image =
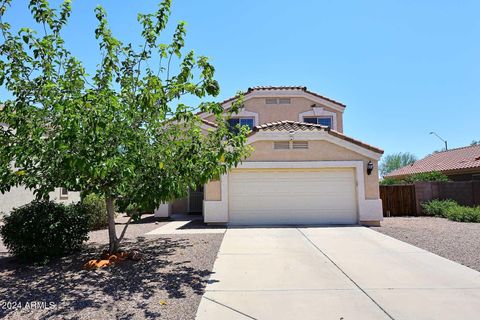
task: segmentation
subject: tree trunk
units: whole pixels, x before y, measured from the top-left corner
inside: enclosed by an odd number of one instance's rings
[[[114,199],[111,197],[106,197],[106,205],[108,216],[108,221],[109,243],[109,253],[112,254],[118,251],[119,243],[116,234],[115,218]]]

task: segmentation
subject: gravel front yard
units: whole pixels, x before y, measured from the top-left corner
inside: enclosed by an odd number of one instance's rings
[[[8,256],[0,257],[0,318],[11,319],[132,319],[194,319],[202,294],[210,276],[215,259],[224,234],[206,234],[151,236],[141,236],[145,233],[164,224],[145,223],[131,225],[124,248],[140,249],[144,258],[139,262],[126,261],[117,266],[91,271],[83,270],[82,266],[87,260],[97,258],[106,243],[106,230],[92,232],[87,249],[80,254],[64,258],[44,266],[20,265]],[[32,306],[33,302],[38,303],[53,303],[54,307],[50,309]],[[22,308],[17,310],[9,310],[12,305],[5,305],[6,302],[22,304]],[[29,309],[24,307],[29,302]]]
[[[452,260],[476,270],[480,271],[480,223],[468,223],[454,222],[443,218],[427,217],[392,217],[383,219],[381,227],[370,227],[377,231],[427,250],[446,258]]]

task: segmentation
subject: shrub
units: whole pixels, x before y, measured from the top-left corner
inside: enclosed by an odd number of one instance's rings
[[[117,212],[121,212],[126,213],[129,217],[133,217],[134,220],[138,220],[142,214],[149,214],[154,212],[155,211],[155,207],[150,204],[145,203],[145,204],[133,202],[126,198],[121,198],[116,201]]]
[[[451,200],[431,200],[431,201],[421,204],[426,214],[431,215],[447,218],[447,219],[460,222],[480,222],[480,207],[468,207],[459,205],[455,201]]]
[[[456,201],[450,200],[439,200],[435,199],[428,202],[422,203],[422,207],[426,214],[429,215],[435,216],[442,217],[446,218],[447,216],[446,215],[449,209],[454,207],[458,207],[459,206]]]
[[[96,194],[92,193],[84,197],[81,202],[85,209],[88,217],[89,225],[90,230],[95,230],[102,229],[108,226],[108,215],[106,207],[105,198]]]
[[[480,207],[473,208],[471,207],[460,206],[457,206],[450,208],[447,210],[446,217],[450,220],[461,222],[480,222]]]
[[[386,177],[380,181],[380,185],[385,185],[406,184],[412,184],[416,182],[435,181],[442,182],[446,182],[450,179],[444,174],[440,172],[429,172],[427,173],[421,173],[413,174],[402,179],[398,179],[391,177]]]
[[[78,250],[84,241],[88,240],[88,218],[83,206],[79,204],[66,205],[45,201],[34,201],[29,204],[15,209],[9,215],[4,218],[4,225],[0,228],[0,232],[4,243],[11,253],[20,258],[29,260],[47,262],[51,257],[60,256]]]
[[[445,182],[449,181],[449,178],[444,174],[440,172],[428,172],[426,173],[419,173],[409,176],[404,179],[405,183],[411,183],[427,181],[434,181]]]
[[[380,182],[379,181],[380,185],[390,185],[405,184],[404,181],[389,177],[385,177],[387,178],[383,178]]]

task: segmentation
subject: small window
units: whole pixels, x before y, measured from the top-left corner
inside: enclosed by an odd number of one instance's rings
[[[332,118],[328,117],[329,118],[317,118],[317,123],[320,125],[322,125],[330,127],[332,126]]]
[[[254,119],[252,118],[232,118],[228,120],[228,122],[230,130],[235,131],[237,125],[243,126],[247,126],[251,129],[253,129],[254,123]]]
[[[303,122],[306,123],[318,124],[317,123],[317,118],[316,118],[310,117],[312,118],[304,118]]]
[[[266,98],[266,104],[278,104],[277,98]]]
[[[289,98],[279,98],[278,101],[279,104],[291,104],[291,99]]]
[[[292,149],[308,149],[308,141],[293,141],[292,147],[294,148]]]
[[[253,129],[254,123],[254,119],[252,118],[241,118],[239,122],[241,126],[247,126],[251,129]]]
[[[274,149],[277,150],[289,150],[290,148],[290,142],[288,141],[275,141],[274,144]]]
[[[325,126],[332,127],[333,118],[331,117],[305,117],[303,120],[303,122],[308,123],[317,124]]]
[[[63,187],[61,188],[60,189],[60,197],[64,199],[67,198],[68,198],[68,189]]]

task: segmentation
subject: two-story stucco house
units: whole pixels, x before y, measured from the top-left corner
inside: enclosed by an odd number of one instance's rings
[[[280,224],[359,224],[378,225],[382,219],[382,204],[379,198],[378,173],[378,161],[383,153],[381,149],[372,146],[343,134],[343,115],[346,105],[310,91],[305,87],[253,87],[244,94],[244,108],[229,122],[249,126],[252,130],[247,141],[253,148],[252,155],[236,168],[216,181],[211,181],[198,190],[191,191],[189,197],[165,204],[156,210],[156,216],[165,217],[172,213],[193,212],[202,212],[205,222],[235,225]],[[200,113],[205,129],[215,127],[214,116]],[[222,102],[223,108],[228,109],[235,97]]]

